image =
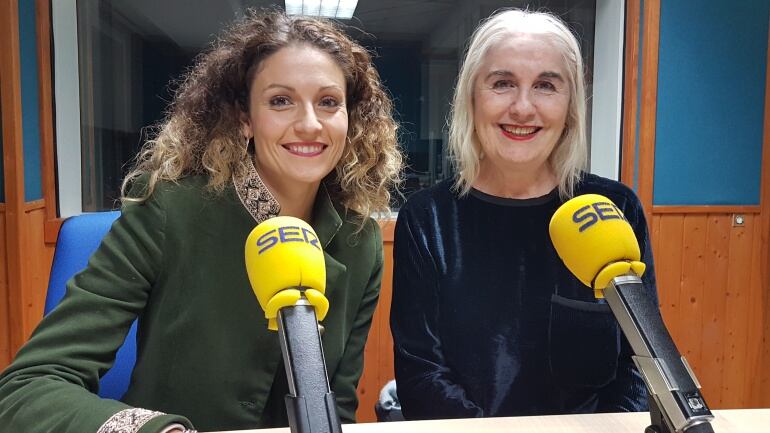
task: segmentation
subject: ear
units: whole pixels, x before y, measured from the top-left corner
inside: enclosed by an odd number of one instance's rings
[[[241,130],[244,137],[249,138],[253,137],[254,135],[249,116],[247,112],[241,112],[239,118],[241,126]]]

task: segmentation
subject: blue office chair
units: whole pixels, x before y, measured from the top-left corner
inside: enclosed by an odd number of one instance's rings
[[[119,211],[87,213],[69,218],[63,223],[57,241],[50,277],[44,312],[47,315],[61,300],[65,293],[65,284],[74,275],[86,267],[88,260],[97,248],[115,220],[121,215]],[[117,353],[114,365],[100,380],[99,396],[119,400],[127,390],[136,358],[136,320],[132,325],[124,343]]]

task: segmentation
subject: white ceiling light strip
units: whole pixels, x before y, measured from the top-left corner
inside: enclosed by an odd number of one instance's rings
[[[351,19],[355,11],[358,0],[285,0],[285,8],[288,15],[297,15],[314,16],[343,19]]]

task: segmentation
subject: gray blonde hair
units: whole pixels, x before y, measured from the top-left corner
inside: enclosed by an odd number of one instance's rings
[[[533,34],[544,35],[561,54],[566,68],[570,97],[565,131],[549,157],[549,161],[557,176],[559,193],[562,198],[570,198],[586,164],[587,155],[586,120],[586,103],[583,62],[578,41],[565,24],[557,17],[548,13],[508,9],[497,12],[487,19],[474,31],[461,68],[453,99],[449,132],[449,150],[456,170],[455,189],[462,195],[467,194],[478,175],[481,148],[474,130],[473,108],[474,86],[479,70],[488,51],[504,37],[519,34]]]

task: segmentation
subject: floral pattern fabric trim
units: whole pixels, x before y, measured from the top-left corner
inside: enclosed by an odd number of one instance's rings
[[[270,218],[278,215],[280,211],[280,205],[262,181],[253,164],[248,164],[248,172],[244,179],[239,181],[234,175],[232,179],[234,186],[238,196],[245,208],[256,221],[258,224]]]
[[[161,412],[138,408],[121,410],[108,419],[99,429],[96,433],[136,433],[147,422],[151,419],[165,414]]]

